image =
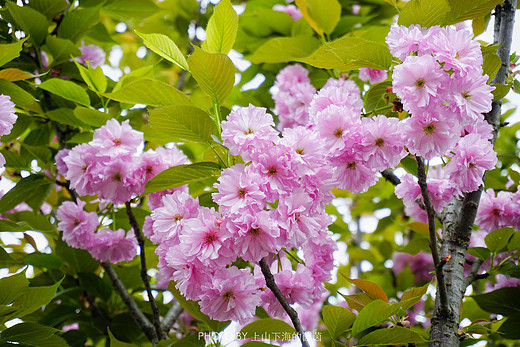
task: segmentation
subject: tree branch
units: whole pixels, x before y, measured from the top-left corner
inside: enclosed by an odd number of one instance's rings
[[[429,244],[434,262],[436,275],[438,284],[440,301],[441,305],[441,310],[445,310],[448,308],[447,291],[440,259],[438,247],[435,220],[435,211],[432,205],[426,181],[426,173],[424,167],[424,163],[422,157],[416,156],[418,172],[418,180],[428,218],[429,234]]]
[[[381,172],[382,176],[388,181],[394,185],[397,185],[401,183],[400,179],[389,169],[385,169],[385,170]]]
[[[482,260],[478,259],[477,260],[473,262],[471,271],[470,272],[466,278],[464,284],[464,288],[466,288],[470,285],[475,281],[482,278],[486,278],[490,275],[488,274],[481,274],[483,275],[478,274],[479,269],[483,262]]]
[[[444,314],[439,310],[440,302],[436,300],[430,337],[430,346],[458,346],[460,342],[457,332],[459,327],[460,315],[460,309],[466,288],[464,274],[465,257],[482,191],[482,186],[476,191],[465,194],[462,201],[456,198],[451,201],[445,209],[445,220],[443,224],[443,240],[441,250],[441,257],[451,256],[451,261],[445,265],[445,278],[448,291],[449,314]],[[502,64],[499,71],[491,83],[504,84],[507,79],[514,21],[517,0],[505,0],[502,4],[497,6],[495,10],[495,34],[494,43],[499,46],[497,53],[501,59]],[[494,143],[500,127],[501,100],[492,102],[492,110],[484,117],[494,128],[492,144]]]
[[[297,313],[289,304],[283,294],[278,287],[275,282],[274,276],[271,272],[269,267],[264,258],[259,263],[262,272],[265,278],[267,287],[272,291],[276,298],[280,303],[290,318],[298,334],[303,347],[309,347],[309,344],[305,336],[305,334],[298,317]]]
[[[179,302],[174,302],[172,306],[164,317],[161,323],[161,326],[164,332],[168,333],[171,328],[180,315],[183,311],[183,309],[180,304]]]
[[[157,334],[154,327],[143,313],[139,308],[136,303],[132,297],[128,292],[126,288],[109,262],[101,262],[102,265],[106,273],[110,279],[114,287],[128,308],[130,313],[140,328],[145,334],[150,341],[155,345],[158,341]]]
[[[153,321],[157,336],[159,340],[163,340],[167,338],[161,326],[160,322],[160,318],[158,308],[153,295],[148,277],[145,253],[144,242],[140,229],[140,227],[131,209],[130,202],[125,202],[126,210],[131,225],[138,243],[140,251],[141,269],[141,277],[145,287],[148,297],[152,311]]]

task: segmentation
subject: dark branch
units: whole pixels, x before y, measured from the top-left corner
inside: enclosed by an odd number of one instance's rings
[[[309,344],[305,336],[305,334],[298,317],[297,313],[289,304],[283,294],[278,287],[268,265],[263,258],[259,263],[262,272],[265,278],[267,287],[271,290],[290,318],[298,334],[302,344],[302,347],[309,347]]]
[[[141,269],[141,275],[149,300],[152,311],[153,320],[157,336],[158,336],[159,340],[163,340],[167,338],[161,326],[160,322],[160,318],[158,308],[153,295],[148,277],[145,253],[144,240],[141,233],[139,224],[135,218],[131,209],[130,202],[126,202],[125,204],[128,217],[138,243],[140,251]]]
[[[401,183],[400,179],[389,169],[385,169],[385,170],[381,172],[382,176],[388,181],[394,185],[397,185]]]
[[[167,334],[175,322],[183,311],[183,309],[179,303],[180,302],[174,302],[172,306],[167,313],[163,319],[162,323],[161,321],[161,326],[164,332]]]
[[[114,287],[128,308],[130,313],[140,328],[145,334],[150,341],[155,345],[158,341],[157,334],[154,327],[143,313],[139,308],[134,300],[127,290],[123,283],[120,279],[115,271],[109,262],[103,262],[102,265],[106,273],[110,279]]]
[[[428,218],[429,234],[429,244],[434,262],[440,297],[441,309],[447,310],[448,306],[447,291],[440,259],[438,247],[435,220],[435,211],[432,205],[426,181],[426,173],[424,167],[424,163],[422,157],[416,156],[418,172],[418,181],[421,191]]]
[[[466,288],[470,285],[475,281],[482,278],[486,278],[490,275],[486,274],[478,274],[479,269],[483,262],[482,260],[478,259],[477,260],[473,262],[471,271],[470,272],[466,278],[464,284],[464,288]]]

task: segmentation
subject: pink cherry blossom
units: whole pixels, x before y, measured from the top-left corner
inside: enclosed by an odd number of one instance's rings
[[[95,231],[99,224],[98,217],[95,212],[87,212],[83,210],[86,204],[84,201],[78,200],[77,204],[71,201],[66,201],[57,209],[56,217],[59,221],[57,229],[63,232],[63,239],[70,247],[85,249],[89,243]]]
[[[386,80],[387,78],[387,71],[385,70],[381,70],[366,68],[360,68],[359,71],[359,79],[363,81],[368,81],[371,83],[369,84],[374,84],[382,82]]]
[[[79,49],[83,55],[75,58],[78,62],[86,66],[87,66],[87,61],[89,61],[92,68],[95,68],[104,64],[106,57],[106,53],[100,47],[93,44],[85,45],[83,40]]]

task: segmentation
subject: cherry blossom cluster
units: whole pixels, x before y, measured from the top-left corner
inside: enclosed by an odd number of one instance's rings
[[[284,68],[278,73],[273,89],[273,98],[275,102],[275,107],[273,111],[278,117],[278,122],[277,126],[281,131],[286,128],[291,128],[300,125],[307,125],[309,114],[308,109],[316,90],[310,82],[308,75],[309,71],[299,64],[294,64]]]
[[[491,110],[492,93],[493,87],[487,85],[488,76],[483,74],[482,66],[483,60],[479,42],[473,41],[471,32],[450,27],[442,28],[437,26],[426,29],[416,25],[411,27],[393,26],[386,40],[393,55],[402,61],[393,71],[393,90],[401,100],[404,108],[410,115],[404,122],[403,133],[408,151],[429,160],[435,157],[450,157],[449,163],[428,173],[428,186],[434,207],[438,211],[442,209],[453,195],[477,190],[483,183],[482,178],[485,171],[493,168],[497,162],[497,157],[489,140],[493,137],[492,128],[485,120],[483,114]],[[396,195],[403,199],[410,216],[425,221],[425,212],[419,211],[415,201],[421,197],[419,186],[412,175],[406,175],[396,190]]]
[[[0,137],[8,134],[12,131],[13,126],[17,119],[17,115],[15,113],[15,104],[11,100],[10,96],[1,94],[0,97]],[[0,168],[3,168],[5,164],[5,159],[0,152]]]
[[[263,108],[250,106],[233,111],[222,124],[222,140],[232,155],[240,155],[247,164],[238,164],[223,170],[215,186],[217,192],[213,193],[213,201],[219,205],[218,210],[202,206],[183,189],[164,195],[161,206],[155,208],[147,224],[147,233],[152,241],[159,244],[156,252],[159,256],[159,280],[166,284],[172,279],[180,291],[189,299],[199,302],[202,311],[215,319],[225,320],[231,319],[244,323],[252,319],[257,306],[262,305],[273,317],[282,315],[283,309],[267,286],[257,262],[266,259],[280,289],[290,303],[308,307],[320,301],[325,290],[321,282],[330,279],[333,266],[332,252],[337,248],[327,228],[330,220],[323,207],[332,199],[332,175],[321,155],[318,138],[305,127],[285,129],[282,138],[274,127],[273,117]],[[294,260],[298,248],[304,260],[294,265],[285,252],[290,252]],[[251,263],[251,267],[243,265],[245,260]]]
[[[145,183],[162,171],[173,166],[187,163],[187,157],[175,147],[170,149],[161,147],[143,152],[143,133],[132,129],[128,120],[121,123],[114,119],[110,119],[107,124],[94,131],[93,140],[70,149],[61,150],[56,156],[58,171],[70,182],[70,186],[79,196],[96,195],[101,205],[105,206],[110,203],[117,205],[131,200],[134,196],[142,194]],[[99,229],[100,225],[97,213],[84,211],[85,202],[78,200],[77,204],[73,202],[64,202],[57,211],[58,229],[63,231],[63,239],[72,247],[86,249],[98,260],[115,262],[130,260],[135,256],[137,243],[132,233],[120,229],[113,231],[108,228]],[[161,194],[154,193],[150,197],[151,203],[162,198]]]

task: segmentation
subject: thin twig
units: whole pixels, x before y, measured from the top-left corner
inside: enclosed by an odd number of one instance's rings
[[[174,323],[178,318],[183,311],[183,309],[179,302],[175,301],[172,306],[164,317],[161,323],[161,326],[164,332],[167,333],[169,332]]]
[[[424,167],[424,163],[422,157],[416,156],[418,172],[418,182],[420,187],[428,217],[429,235],[429,244],[434,262],[440,297],[441,308],[448,309],[447,291],[441,264],[437,241],[437,236],[435,222],[435,212],[432,205],[426,181],[426,173]]]
[[[150,341],[155,345],[158,341],[157,334],[153,326],[137,305],[135,301],[129,293],[121,280],[109,262],[102,262],[102,265],[106,273],[110,279],[114,287],[128,308],[130,313],[140,328],[145,334]]]
[[[271,272],[269,267],[264,258],[259,263],[262,272],[265,278],[267,287],[271,290],[290,318],[298,334],[303,347],[309,347],[309,344],[306,338],[297,313],[289,304],[283,294],[278,287],[275,282],[274,276]]]
[[[94,297],[87,291],[84,291],[84,294],[89,304],[89,308],[91,309],[93,317],[98,317],[103,323],[106,328],[109,327],[109,320],[101,310],[97,304]]]
[[[464,284],[464,288],[466,288],[470,285],[475,281],[479,279],[488,277],[490,275],[486,274],[478,274],[479,269],[483,262],[482,260],[478,259],[477,260],[473,262],[471,271],[470,272],[466,278]]]
[[[140,226],[135,218],[131,209],[130,202],[126,202],[125,204],[128,217],[138,243],[140,251],[141,267],[141,275],[149,300],[152,311],[153,321],[157,335],[159,340],[163,340],[167,338],[161,326],[159,313],[157,305],[151,289],[150,283],[148,278],[144,244],[144,240],[141,234]]]

